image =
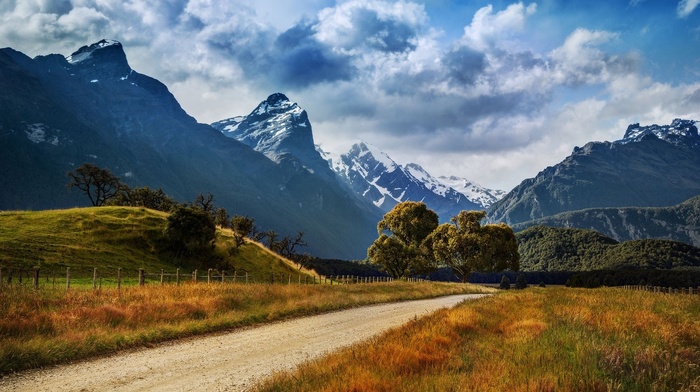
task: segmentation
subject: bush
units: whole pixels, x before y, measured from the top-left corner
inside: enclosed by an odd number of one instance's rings
[[[510,288],[510,279],[506,276],[504,274],[501,280],[499,288],[505,290],[509,290]]]
[[[215,238],[216,228],[213,219],[210,214],[197,208],[185,207],[177,207],[168,217],[168,223],[164,233],[165,237],[169,242],[173,249],[179,252],[188,252],[192,254],[196,252],[204,252],[211,251]]]
[[[516,279],[515,284],[515,288],[518,289],[524,289],[528,287],[528,285],[524,274],[520,273]]]

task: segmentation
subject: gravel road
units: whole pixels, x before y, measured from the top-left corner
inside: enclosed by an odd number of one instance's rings
[[[474,294],[369,306],[280,322],[230,332],[163,344],[153,348],[139,350],[83,362],[13,375],[0,380],[0,391],[244,391],[257,381],[279,370],[291,369],[302,362],[366,339],[404,323],[415,317],[421,317],[441,308],[453,306],[465,300],[479,298],[482,294]]]

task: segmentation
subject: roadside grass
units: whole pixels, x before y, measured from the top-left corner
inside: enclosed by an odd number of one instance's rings
[[[142,347],[169,340],[225,330],[278,320],[376,303],[434,297],[444,295],[493,291],[479,286],[444,283],[419,283],[392,282],[384,283],[341,285],[317,285],[249,284],[227,283],[167,285],[102,289],[56,289],[44,288],[36,290],[22,286],[0,286],[0,375],[27,369],[62,363],[137,347]]]
[[[292,372],[279,373],[257,387],[257,391],[592,391],[700,391],[700,296],[658,294],[609,288],[603,289],[530,288],[522,291],[513,290],[476,301],[470,301],[451,309],[442,310],[378,337],[302,365]]]

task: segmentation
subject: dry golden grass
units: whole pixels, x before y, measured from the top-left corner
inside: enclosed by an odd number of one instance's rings
[[[669,295],[608,289],[593,290],[554,288],[532,288],[522,291],[513,291],[441,311],[364,343],[301,366],[297,371],[278,375],[259,387],[260,391],[583,391],[700,391],[700,296]]]
[[[161,341],[298,316],[368,304],[488,290],[477,286],[452,284],[393,282],[355,285],[208,284],[193,284],[135,287],[99,290],[80,289],[62,290],[41,289],[37,291],[22,286],[0,287],[0,374],[112,352],[122,349],[153,344]]]

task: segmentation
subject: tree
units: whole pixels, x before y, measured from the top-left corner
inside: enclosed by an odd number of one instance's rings
[[[209,213],[213,215],[215,213],[214,198],[213,194],[209,193],[206,194],[200,193],[195,199],[192,205],[195,208],[201,209],[203,211]]]
[[[196,208],[179,206],[167,218],[168,222],[164,234],[176,251],[193,253],[198,252],[210,252],[214,243],[216,232],[216,228],[210,214]]]
[[[115,197],[108,202],[111,205],[141,207],[167,212],[171,212],[177,204],[174,200],[166,194],[161,188],[154,190],[148,187],[140,187],[132,189],[126,185],[122,185],[121,189]]]
[[[519,270],[519,257],[517,240],[510,227],[503,224],[481,226],[480,222],[487,214],[483,211],[461,211],[457,216],[452,218],[452,223],[446,223],[439,226],[425,239],[423,246],[426,252],[433,257],[438,264],[451,268],[454,274],[460,278],[462,282],[466,282],[471,273],[477,271],[501,271],[506,269]]]
[[[122,186],[119,179],[106,169],[100,168],[92,164],[84,163],[73,171],[67,174],[71,179],[70,183],[67,185],[69,189],[76,187],[85,193],[88,197],[93,206],[100,206],[104,205],[106,201],[114,197],[120,190]]]
[[[234,240],[237,248],[241,246],[244,242],[244,238],[252,234],[255,230],[254,219],[245,216],[235,215],[231,220],[231,227],[234,233]]]
[[[222,227],[222,228],[226,228],[230,227],[229,215],[228,214],[227,210],[224,208],[217,208],[215,212],[214,220],[216,225]]]
[[[368,249],[368,258],[370,262],[379,265],[381,269],[396,278],[400,278],[428,272],[434,269],[434,265],[422,250],[421,245],[423,241],[438,225],[438,217],[435,212],[427,208],[423,202],[409,202],[400,203],[384,216],[377,226],[379,237]]]

